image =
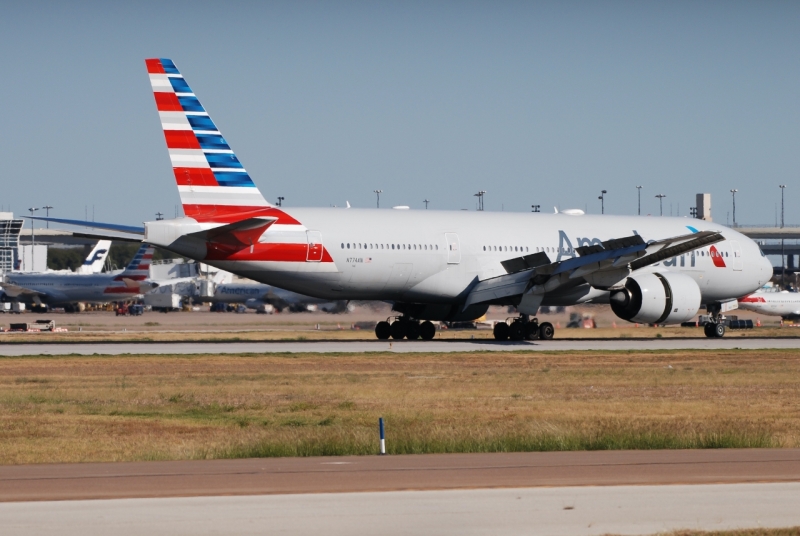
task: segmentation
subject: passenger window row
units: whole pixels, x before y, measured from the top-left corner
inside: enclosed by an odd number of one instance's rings
[[[422,244],[386,244],[364,243],[341,243],[341,249],[366,249],[375,250],[379,249],[394,250],[410,250],[431,251],[438,250],[438,245]]]

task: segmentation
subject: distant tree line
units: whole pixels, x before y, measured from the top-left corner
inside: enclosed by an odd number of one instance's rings
[[[73,248],[48,248],[48,254],[47,265],[48,269],[57,270],[61,270],[68,269],[74,271],[77,267],[81,266],[84,260],[95,245],[87,245],[83,247]],[[140,248],[139,244],[126,242],[113,242],[108,256],[107,265],[110,261],[111,268],[122,269],[131,261],[136,252]],[[157,260],[179,257],[178,256],[160,249],[156,248],[154,254],[154,259]]]

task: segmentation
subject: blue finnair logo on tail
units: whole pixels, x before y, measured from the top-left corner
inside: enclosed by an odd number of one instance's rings
[[[99,260],[102,255],[106,254],[107,250],[105,249],[101,249],[94,253],[94,254],[90,259],[86,259],[84,263],[82,264],[86,265],[90,265],[94,263],[95,261]]]
[[[695,227],[691,226],[685,226],[693,233],[697,233],[699,232]]]

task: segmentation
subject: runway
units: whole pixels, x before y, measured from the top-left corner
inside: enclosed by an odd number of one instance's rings
[[[679,486],[645,486],[497,489],[336,494],[274,495],[239,497],[212,497],[23,503],[0,503],[0,521],[4,535],[51,535],[74,536],[115,534],[120,536],[165,534],[190,536],[218,534],[256,535],[275,534],[343,536],[383,534],[390,536],[415,534],[438,535],[554,535],[653,534],[682,529],[725,530],[760,527],[779,528],[800,525],[800,511],[797,507],[800,483]]]
[[[800,510],[796,508],[800,489],[800,450],[628,451],[305,458],[18,466],[0,468],[0,509],[3,534],[218,534],[461,534],[646,534],[681,529],[717,530],[754,527],[786,527],[800,525]]]
[[[154,355],[177,354],[301,353],[350,353],[387,352],[406,353],[543,351],[578,351],[597,350],[613,351],[703,350],[736,349],[754,350],[765,349],[800,349],[800,338],[741,338],[730,337],[721,339],[694,338],[634,339],[574,339],[545,341],[499,342],[484,339],[480,340],[386,341],[373,340],[355,341],[274,341],[252,342],[128,342],[112,343],[108,342],[52,343],[3,343],[0,347],[0,356],[51,355],[99,355],[150,354]]]

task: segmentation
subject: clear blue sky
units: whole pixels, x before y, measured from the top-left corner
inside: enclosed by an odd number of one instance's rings
[[[407,204],[420,209],[426,197],[434,208],[475,208],[474,192],[487,189],[486,210],[528,211],[531,204],[599,210],[598,192],[607,188],[606,212],[624,214],[636,213],[636,185],[642,185],[643,213],[658,213],[657,193],[666,193],[665,210],[686,215],[696,192],[712,192],[715,220],[724,222],[731,207],[729,189],[737,187],[737,221],[774,223],[780,183],[786,183],[787,223],[800,223],[800,6],[799,2],[174,2],[83,2],[5,2],[0,19],[2,154],[0,205],[21,214],[30,206],[54,205],[53,216],[82,218],[87,204],[97,220],[138,223],[161,211],[172,217],[179,201],[144,65],[147,56],[173,59],[269,201],[284,195],[287,206],[375,206],[374,189],[383,189],[382,206]]]

